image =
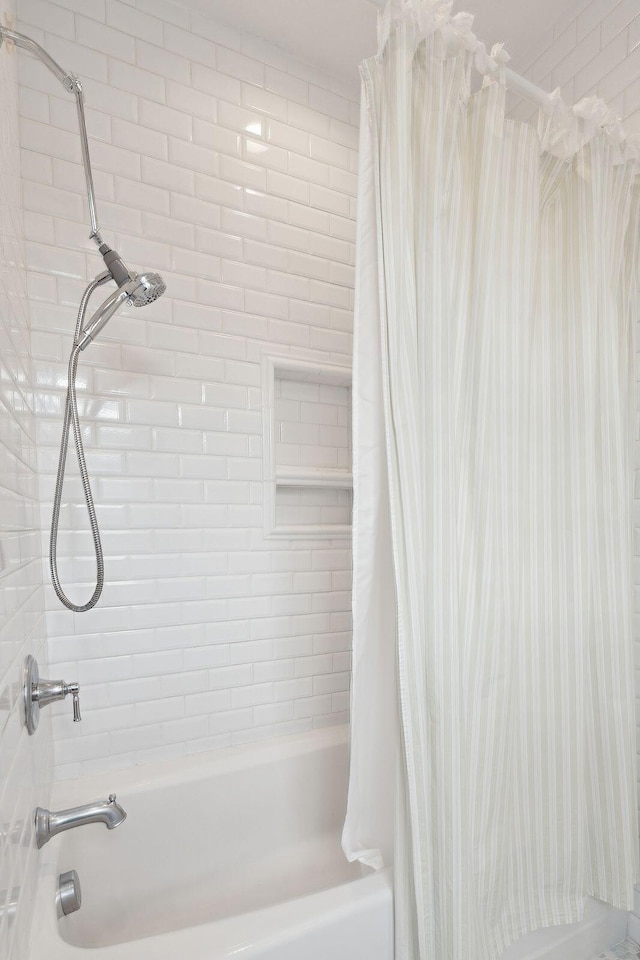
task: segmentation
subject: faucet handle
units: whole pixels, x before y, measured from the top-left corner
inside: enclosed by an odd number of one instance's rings
[[[49,681],[40,678],[37,663],[32,656],[28,656],[25,662],[23,686],[23,697],[25,720],[29,733],[33,735],[38,725],[40,708],[56,701],[63,700],[70,692],[72,695],[74,723],[81,720],[79,697],[79,684],[75,682],[68,684],[62,680]]]
[[[68,692],[72,693],[73,721],[76,722],[81,722],[81,718],[79,692],[79,685],[76,681],[67,685]]]

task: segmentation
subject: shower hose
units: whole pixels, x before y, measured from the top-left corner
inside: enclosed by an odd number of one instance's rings
[[[49,547],[49,560],[52,583],[57,596],[66,607],[75,612],[84,612],[93,608],[100,598],[104,583],[104,567],[102,546],[82,441],[76,394],[76,376],[80,350],[79,343],[83,328],[88,303],[93,292],[101,285],[111,279],[111,274],[102,274],[91,282],[86,289],[80,302],[73,343],[68,366],[68,382],[57,475],[54,496]],[[57,544],[60,509],[66,466],[69,436],[72,425],[75,446],[92,536],[96,562],[96,584],[92,595],[86,603],[80,605],[72,602],[65,594],[60,583],[57,566]]]

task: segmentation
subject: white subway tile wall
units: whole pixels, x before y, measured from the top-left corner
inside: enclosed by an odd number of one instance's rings
[[[24,726],[20,697],[24,658],[30,653],[38,657],[46,675],[44,600],[42,581],[33,388],[29,347],[29,322],[22,212],[19,137],[17,55],[7,43],[0,50],[0,302],[0,594],[0,868],[0,956],[6,960],[23,960],[26,956],[37,874],[37,851],[34,843],[32,810],[39,804],[47,805],[52,775],[51,720],[44,715],[36,736],[30,738]],[[14,22],[15,5],[4,6],[6,26]]]
[[[168,283],[167,296],[142,310],[122,311],[81,358],[79,390],[81,413],[105,548],[107,585],[97,610],[77,616],[63,609],[48,590],[47,617],[52,671],[79,678],[83,694],[83,723],[70,728],[61,709],[54,710],[56,776],[69,777],[299,731],[347,720],[350,646],[350,552],[348,540],[264,540],[263,527],[261,356],[267,346],[316,362],[349,364],[351,349],[359,90],[356,84],[321,75],[275,47],[166,2],[20,0],[20,26],[84,81],[98,208],[105,237],[134,268],[160,270]],[[73,103],[39,63],[21,55],[23,170],[30,294],[32,299],[43,525],[49,524],[70,342],[81,290],[102,265],[87,238],[88,224]],[[75,599],[90,593],[95,565],[72,452],[58,547],[63,579]],[[307,462],[345,457],[346,396],[332,400],[332,423],[313,423],[298,455]],[[328,490],[329,502],[310,506],[329,519],[349,517],[350,493]]]
[[[286,527],[310,525],[318,525],[325,526],[351,524],[351,506],[352,498],[350,489],[335,489],[318,486],[291,486],[277,486],[276,493],[276,527]],[[331,574],[328,574],[328,581],[331,585]],[[332,589],[330,584],[326,589]]]
[[[535,83],[550,91],[559,86],[565,99],[571,105],[584,97],[596,95],[605,99],[619,117],[624,118],[626,130],[635,134],[640,133],[640,8],[635,0],[593,0],[569,5],[569,12],[550,27],[544,39],[517,68]],[[522,101],[512,113],[517,117],[527,120],[534,115],[535,108]]]
[[[276,376],[274,384],[275,405],[274,416],[275,423],[276,461],[277,466],[295,466],[351,470],[351,390],[346,386],[282,379]]]
[[[84,78],[100,214],[105,234],[135,266],[162,270],[170,286],[167,296],[153,306],[119,315],[84,357],[79,376],[82,411],[105,543],[109,583],[99,610],[74,617],[47,596],[50,651],[57,673],[78,674],[83,684],[86,721],[71,729],[56,710],[57,776],[68,777],[300,730],[346,718],[350,639],[349,595],[350,551],[343,541],[264,541],[262,531],[260,356],[266,344],[321,362],[348,362],[351,344],[357,157],[358,89],[299,62],[276,47],[161,0],[20,2],[21,26]],[[84,282],[100,268],[87,234],[79,148],[71,102],[40,65],[21,56],[22,164],[37,394],[40,488],[45,526],[49,519],[71,329]],[[595,92],[606,97],[634,130],[640,127],[640,13],[628,0],[594,0],[575,7],[550,28],[544,43],[516,68],[549,90],[559,83],[570,102]],[[77,476],[68,482],[60,545],[65,576],[78,596],[89,590],[93,567]],[[335,503],[304,503],[308,493],[295,488],[284,493],[302,518],[348,507],[334,490]],[[519,103],[512,114],[528,120],[533,110]]]

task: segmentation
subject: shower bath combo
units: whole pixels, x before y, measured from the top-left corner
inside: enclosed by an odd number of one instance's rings
[[[91,230],[90,237],[96,244],[107,268],[88,284],[80,302],[68,368],[68,385],[53,506],[49,547],[49,562],[52,582],[56,594],[65,607],[75,612],[85,612],[94,607],[100,598],[104,584],[104,559],[99,529],[82,441],[76,394],[76,374],[80,353],[90,344],[120,307],[126,303],[138,307],[144,306],[158,299],[167,289],[161,276],[154,272],[137,273],[129,269],[120,256],[103,241],[98,223],[85,117],[82,84],[74,74],[66,71],[37,43],[28,37],[0,26],[0,48],[4,42],[10,42],[36,56],[75,98],[76,104],[83,164],[85,174]],[[73,436],[88,514],[96,561],[96,584],[91,596],[84,604],[76,604],[67,597],[60,582],[57,565],[57,537],[70,429],[73,428]],[[89,301],[96,289],[112,280],[116,283],[116,288],[87,321],[85,320]]]

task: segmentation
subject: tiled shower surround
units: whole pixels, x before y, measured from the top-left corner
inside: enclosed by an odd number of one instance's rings
[[[357,87],[298,62],[280,50],[164,0],[18,0],[18,26],[84,79],[100,218],[105,238],[137,269],[160,270],[170,289],[158,304],[119,314],[81,359],[81,411],[105,548],[107,587],[98,609],[82,616],[63,611],[48,587],[46,602],[51,668],[46,667],[44,596],[40,559],[46,548],[71,332],[84,284],[101,270],[89,233],[73,100],[41,65],[5,46],[0,52],[0,413],[0,532],[2,536],[0,635],[0,829],[0,905],[18,904],[0,917],[0,958],[25,960],[37,858],[25,812],[48,800],[51,765],[51,719],[54,715],[57,776],[69,777],[297,731],[346,719],[350,644],[350,545],[347,539],[264,539],[262,353],[341,366],[350,364],[357,155]],[[512,64],[548,90],[559,84],[569,102],[597,91],[637,130],[640,126],[640,14],[636,0],[577,2],[525,62]],[[274,422],[277,457],[286,467],[342,468],[348,460],[349,428],[344,386],[334,391],[293,382],[278,391]],[[83,723],[71,724],[68,703],[44,712],[36,738],[21,727],[19,683],[24,655],[37,654],[44,672],[82,682]],[[90,593],[94,567],[72,451],[71,474],[60,539],[61,575],[75,599]],[[349,516],[348,492],[289,486],[277,491],[282,522],[343,523]],[[26,230],[34,356],[32,380],[23,237]],[[18,158],[17,59],[21,64],[22,170]],[[16,0],[5,0],[0,15],[11,26]],[[640,907],[631,918],[630,933],[640,940]],[[24,232],[19,174],[23,172]]]
[[[24,252],[19,153],[17,56],[0,49],[0,290],[0,774],[0,956],[5,960],[23,960],[27,955],[27,944],[37,876],[37,852],[34,845],[31,812],[37,804],[47,804],[52,772],[50,719],[44,715],[38,737],[29,737],[21,721],[20,682],[25,655],[34,654],[46,667],[44,600],[42,585],[34,411],[29,350],[29,317]]]
[[[56,704],[54,727],[57,776],[69,777],[303,730],[347,720],[350,647],[350,539],[264,539],[261,360],[264,352],[349,367],[351,350],[358,89],[293,60],[280,50],[162,0],[82,0],[57,4],[20,0],[20,27],[84,80],[99,215],[105,239],[136,269],[159,270],[167,281],[167,295],[151,306],[118,314],[80,360],[81,415],[103,537],[107,585],[97,609],[81,615],[65,611],[49,589],[47,620],[53,673],[80,682],[84,722],[71,726]],[[90,242],[74,102],[39,63],[20,56],[25,223],[32,313],[43,527],[49,523],[70,343],[78,302],[87,281],[103,267]],[[322,403],[298,404],[298,421],[280,425],[279,440],[301,465],[337,465],[348,444],[344,395]],[[61,577],[74,600],[90,595],[95,563],[72,449],[70,468],[59,546]],[[295,519],[349,517],[349,492],[287,488],[279,501]]]
[[[54,672],[82,682],[84,719],[80,726],[68,726],[63,707],[54,707],[57,774],[64,777],[297,731],[345,719],[348,700],[350,541],[264,539],[261,359],[265,351],[321,362],[350,364],[357,153],[357,85],[327,77],[272,46],[163,0],[63,0],[59,3],[20,0],[20,26],[84,79],[99,209],[104,235],[136,269],[159,269],[168,281],[168,294],[152,306],[119,314],[81,359],[81,410],[105,547],[107,586],[97,610],[76,616],[62,609],[49,590],[47,622]],[[74,102],[40,64],[21,54],[23,177],[37,394],[43,528],[49,520],[70,338],[81,291],[102,265],[89,240]],[[529,75],[544,87],[562,86],[568,100],[599,91],[625,115],[638,109],[638,11],[626,0],[593,0],[559,22],[529,59]],[[342,401],[319,424],[316,416],[277,420],[280,460],[340,466],[347,446]],[[94,566],[79,485],[66,487],[74,506],[63,511],[60,549],[62,578],[75,598],[89,594]],[[278,491],[276,508],[307,522],[348,516],[348,493],[290,487]]]

